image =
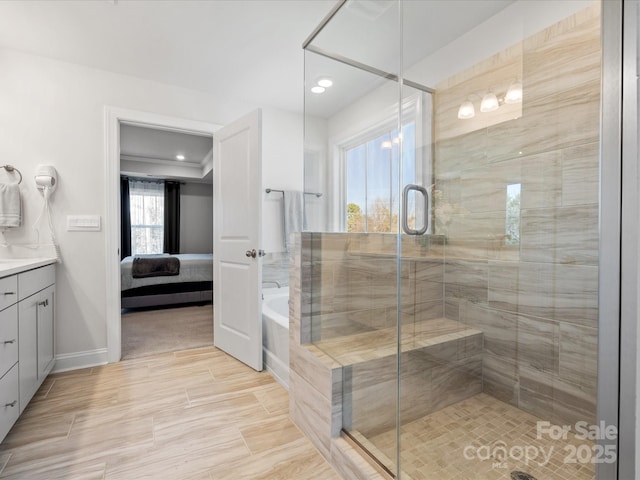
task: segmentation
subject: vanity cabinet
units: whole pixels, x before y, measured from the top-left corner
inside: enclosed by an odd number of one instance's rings
[[[55,295],[55,265],[51,264],[23,271],[0,279],[0,441],[3,439],[54,366],[55,358],[54,317]]]

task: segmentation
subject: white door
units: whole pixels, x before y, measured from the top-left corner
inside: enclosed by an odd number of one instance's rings
[[[213,196],[214,232],[214,345],[260,372],[263,368],[261,305],[261,262],[260,258],[261,238],[261,111],[257,110],[214,133],[214,192]]]

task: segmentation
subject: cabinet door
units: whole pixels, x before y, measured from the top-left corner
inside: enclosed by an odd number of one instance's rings
[[[38,296],[34,295],[19,302],[18,306],[19,342],[19,374],[20,396],[20,414],[22,412],[35,393],[38,387],[38,371],[37,350],[38,346],[37,337],[37,306]]]
[[[54,301],[55,295],[53,286],[51,286],[37,294],[37,346],[38,376],[40,384],[52,369],[55,356],[54,347]]]

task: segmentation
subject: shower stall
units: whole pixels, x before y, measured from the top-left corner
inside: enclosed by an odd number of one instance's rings
[[[305,196],[306,230],[297,241],[297,280],[292,282],[292,296],[301,298],[293,307],[291,377],[292,416],[328,459],[337,455],[330,439],[343,438],[381,478],[424,479],[495,478],[590,479],[616,462],[615,437],[598,430],[599,243],[602,52],[600,1],[541,2],[521,1],[346,1],[340,3],[305,42],[305,192],[323,192],[322,196]]]

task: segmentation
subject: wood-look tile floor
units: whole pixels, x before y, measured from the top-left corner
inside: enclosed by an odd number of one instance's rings
[[[0,479],[138,480],[143,479],[200,480],[279,479],[339,480],[339,477],[288,417],[288,393],[266,372],[258,373],[213,347],[151,356],[73,372],[50,375],[6,438],[0,445]]]

